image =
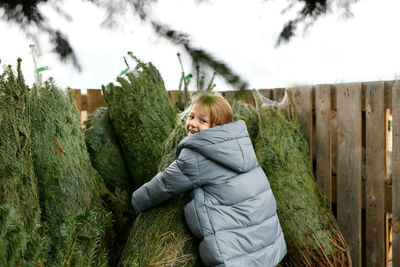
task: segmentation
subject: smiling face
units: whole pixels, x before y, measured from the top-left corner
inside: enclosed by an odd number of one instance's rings
[[[194,103],[191,108],[190,113],[189,111],[189,116],[186,122],[186,132],[188,136],[212,127],[209,115],[206,113],[198,103]]]

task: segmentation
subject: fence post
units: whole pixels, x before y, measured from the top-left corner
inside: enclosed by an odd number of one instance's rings
[[[296,110],[302,132],[306,138],[308,142],[310,150],[310,161],[311,166],[313,166],[312,162],[313,158],[313,153],[312,149],[313,147],[312,126],[313,126],[312,119],[312,86],[299,86],[291,88],[292,94],[292,98],[295,105]]]
[[[341,84],[336,86],[337,92],[337,136],[338,140],[337,149],[337,217],[339,226],[349,246],[353,265],[357,267],[362,265],[362,240],[361,236],[362,230],[362,216],[361,218],[362,204],[361,186],[362,180],[361,174],[362,168],[362,102],[362,92],[361,83],[355,84]]]
[[[392,130],[393,136],[392,163],[392,236],[392,243],[393,267],[400,267],[400,200],[400,81],[396,80],[392,88]]]
[[[365,94],[366,106],[366,179],[365,185],[366,207],[366,266],[386,266],[386,252],[385,245],[386,241],[385,234],[385,170],[386,126],[384,92],[384,82],[377,82],[365,84],[366,88]]]
[[[316,102],[315,100],[316,120],[316,175],[317,183],[321,191],[328,199],[331,206],[332,198],[332,185],[331,178],[332,174],[331,159],[331,85],[319,85],[315,87],[315,94]]]
[[[87,89],[87,114],[89,114],[95,111],[98,107],[103,106],[105,106],[105,101],[101,90],[97,89]]]
[[[81,90],[79,89],[71,89],[71,95],[75,104],[76,107],[79,115],[82,110],[82,103]]]

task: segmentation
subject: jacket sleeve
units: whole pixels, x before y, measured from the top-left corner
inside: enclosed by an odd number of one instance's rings
[[[176,160],[162,172],[159,173],[148,182],[132,193],[132,206],[136,212],[140,212],[157,205],[171,198],[176,194],[186,192],[196,187],[199,171],[195,152],[188,149],[183,149],[180,154],[177,160]]]

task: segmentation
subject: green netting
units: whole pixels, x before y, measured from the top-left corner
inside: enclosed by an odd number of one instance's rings
[[[325,197],[320,193],[311,169],[308,144],[301,131],[295,115],[286,113],[272,108],[261,108],[261,99],[256,97],[259,122],[259,133],[255,143],[256,152],[258,160],[269,180],[277,202],[277,211],[285,237],[288,251],[283,263],[292,266],[344,266],[349,263],[349,251],[343,237],[338,229],[337,223]]]
[[[183,213],[183,207],[188,202],[184,194],[174,197],[173,199],[142,213],[137,217],[131,230],[129,238],[119,262],[119,266],[197,266],[201,265],[198,255],[197,246],[198,241],[192,236],[186,225]],[[184,128],[186,111],[181,114],[177,120],[175,116],[169,115],[169,123],[175,126],[168,138],[164,138],[165,142],[158,147],[162,153],[158,162],[158,171],[162,171],[176,159],[176,148],[179,142],[187,135]],[[186,79],[183,70],[179,88],[178,107],[182,109],[190,101],[187,89],[190,79]],[[183,85],[185,94],[183,94],[181,88]],[[156,76],[159,75],[157,71]]]
[[[140,61],[130,53],[137,63],[136,71],[126,74],[126,78],[121,76],[117,78],[119,85],[110,84],[102,87],[104,96],[114,128],[125,157],[134,186],[137,188],[150,179],[155,175],[161,157],[162,145],[163,141],[168,137],[174,127],[176,113],[170,101],[161,76],[157,69],[151,63],[145,64]]]
[[[119,144],[108,113],[107,107],[99,107],[94,113],[90,115],[86,123],[85,140],[90,157],[91,162],[93,166],[103,178],[107,188],[114,192],[116,189],[128,191],[133,191],[133,186],[130,180],[127,167]]]
[[[251,105],[239,100],[240,101],[236,101],[232,104],[232,108],[234,111],[234,121],[239,120],[244,120],[246,124],[249,135],[254,147],[254,141],[255,141],[258,134],[259,127],[258,122],[258,115],[256,109]]]
[[[0,206],[0,266],[24,266],[28,267],[33,266],[44,266],[46,259],[48,250],[50,246],[49,240],[44,235],[44,237],[39,234],[42,230],[40,223],[40,216],[39,212],[36,212],[35,216],[31,218],[25,223],[23,219],[11,206],[5,204]]]
[[[171,200],[150,209],[142,213],[136,218],[119,264],[121,266],[202,266],[198,255],[198,241],[190,232],[186,225],[183,213],[183,207],[188,201],[182,193]],[[176,147],[183,138],[187,136],[184,126],[186,121],[180,119],[177,123],[173,131],[164,144],[162,160],[159,166],[159,171],[163,171],[172,161],[176,159]]]
[[[133,212],[130,200],[133,189],[124,158],[114,130],[106,107],[100,107],[91,115],[86,123],[85,140],[92,164],[103,178],[107,187],[116,197],[109,199],[108,204],[113,213],[114,225],[113,223],[114,234],[112,240],[112,262],[117,261],[128,237],[129,229],[131,227],[133,219]]]
[[[32,142],[30,137],[31,133],[31,123],[29,117],[30,113],[29,94],[29,89],[25,84],[20,65],[21,60],[18,60],[17,72],[16,76],[10,65],[0,77],[0,193],[0,204],[9,204],[25,222],[34,217],[35,211],[39,208],[37,184],[33,166],[31,150]]]
[[[109,254],[104,244],[107,242],[107,236],[110,232],[111,218],[110,214],[104,210],[100,209],[91,209],[66,219],[68,219],[62,226],[60,233],[60,242],[57,243],[52,239],[52,250],[49,258],[45,265],[48,266],[91,266],[95,267],[100,266],[109,266]]]
[[[38,266],[44,262],[48,244],[45,238],[41,238],[40,212],[36,178],[33,166],[31,148],[32,147],[30,114],[29,89],[25,84],[21,69],[21,62],[19,58],[16,75],[10,65],[0,77],[0,266]]]
[[[79,118],[71,97],[62,91],[55,85],[54,80],[46,81],[43,87],[34,87],[32,97],[31,112],[34,167],[38,180],[42,218],[46,226],[46,233],[51,238],[52,246],[48,260],[52,265],[76,266],[98,266],[107,264],[108,260],[105,253],[105,235],[111,224],[111,215],[103,209],[102,194],[107,194],[102,178],[91,165],[87,151]]]

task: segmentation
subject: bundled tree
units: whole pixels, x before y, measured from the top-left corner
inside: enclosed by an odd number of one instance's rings
[[[236,93],[235,98],[229,97],[227,97],[228,101],[230,101],[234,112],[234,120],[244,120],[249,134],[249,135],[254,147],[254,143],[257,137],[259,128],[258,121],[258,117],[256,109],[251,105],[242,100],[241,99]]]
[[[91,162],[94,167],[103,178],[107,188],[114,192],[133,188],[123,154],[110,119],[107,107],[100,107],[92,114],[91,114],[86,122],[85,139]]]
[[[43,87],[33,87],[31,113],[34,166],[38,181],[42,212],[42,218],[46,226],[46,233],[50,237],[52,245],[47,264],[70,266],[102,266],[108,264],[108,258],[105,247],[105,236],[111,225],[111,215],[103,208],[102,194],[107,194],[102,178],[91,165],[87,151],[79,118],[71,97],[59,89],[52,79],[46,81]]]
[[[141,213],[136,219],[132,228],[129,238],[119,262],[119,266],[202,266],[198,255],[198,241],[194,238],[186,225],[183,213],[183,207],[188,202],[185,194],[181,194],[160,205]],[[179,117],[174,129],[164,144],[163,152],[158,171],[162,171],[174,161],[176,157],[175,149],[181,140],[186,136],[184,115]]]
[[[29,89],[25,84],[21,69],[21,61],[19,58],[17,68],[17,76],[13,71],[11,66],[1,75],[0,80],[0,168],[1,186],[0,203],[12,206],[21,217],[25,221],[35,217],[35,213],[39,206],[39,201],[37,189],[37,183],[34,171],[32,159],[31,148],[32,147],[30,114]]]
[[[156,173],[161,154],[163,141],[168,137],[174,126],[176,113],[170,101],[161,76],[157,69],[150,63],[146,64],[142,62],[130,53],[129,54],[137,63],[136,68],[131,72],[126,73],[127,78],[119,77],[117,79],[119,86],[112,83],[102,88],[105,100],[109,110],[109,114],[124,155],[134,186],[138,187],[153,177]]]
[[[21,69],[21,60],[18,58],[17,73],[9,66],[0,77],[0,266],[40,266],[45,260],[48,244],[45,238],[41,236],[42,230],[40,223],[40,212],[36,178],[33,165],[31,149],[32,148],[31,131],[29,89],[25,84]]]
[[[269,180],[277,202],[277,211],[285,237],[288,252],[285,258],[284,263],[290,266],[342,266],[351,265],[349,250],[345,241],[339,230],[335,219],[326,199],[320,192],[314,179],[310,163],[308,144],[300,129],[296,116],[293,104],[291,103],[292,114],[270,107],[262,107],[262,96],[256,95],[256,99],[259,128],[258,135],[255,141],[255,147],[258,160]],[[254,112],[250,112],[251,116],[254,116]]]
[[[119,266],[202,266],[198,252],[198,245],[199,241],[195,238],[187,227],[183,212],[184,205],[188,202],[188,197],[184,194],[180,194],[158,206],[152,208],[142,213],[137,217],[131,230],[129,238],[119,262]],[[160,163],[158,167],[158,172],[164,171],[176,158],[176,149],[180,141],[187,136],[185,125],[189,109],[190,101],[190,96],[188,89],[192,76],[191,74],[185,75],[183,68],[179,86],[177,106],[181,109],[186,109],[179,114],[174,129],[164,143]],[[204,83],[204,78],[197,77],[198,82],[197,87],[197,91],[211,91],[215,86],[213,83],[214,75],[206,87]]]
[[[127,239],[129,230],[132,224],[133,219],[133,212],[130,201],[133,187],[123,155],[110,119],[107,107],[101,107],[91,114],[86,122],[85,139],[91,162],[93,166],[103,178],[106,186],[116,197],[108,200],[107,202],[113,214],[113,222],[114,235],[112,242],[112,255],[111,262],[116,263],[114,262],[118,259]]]

